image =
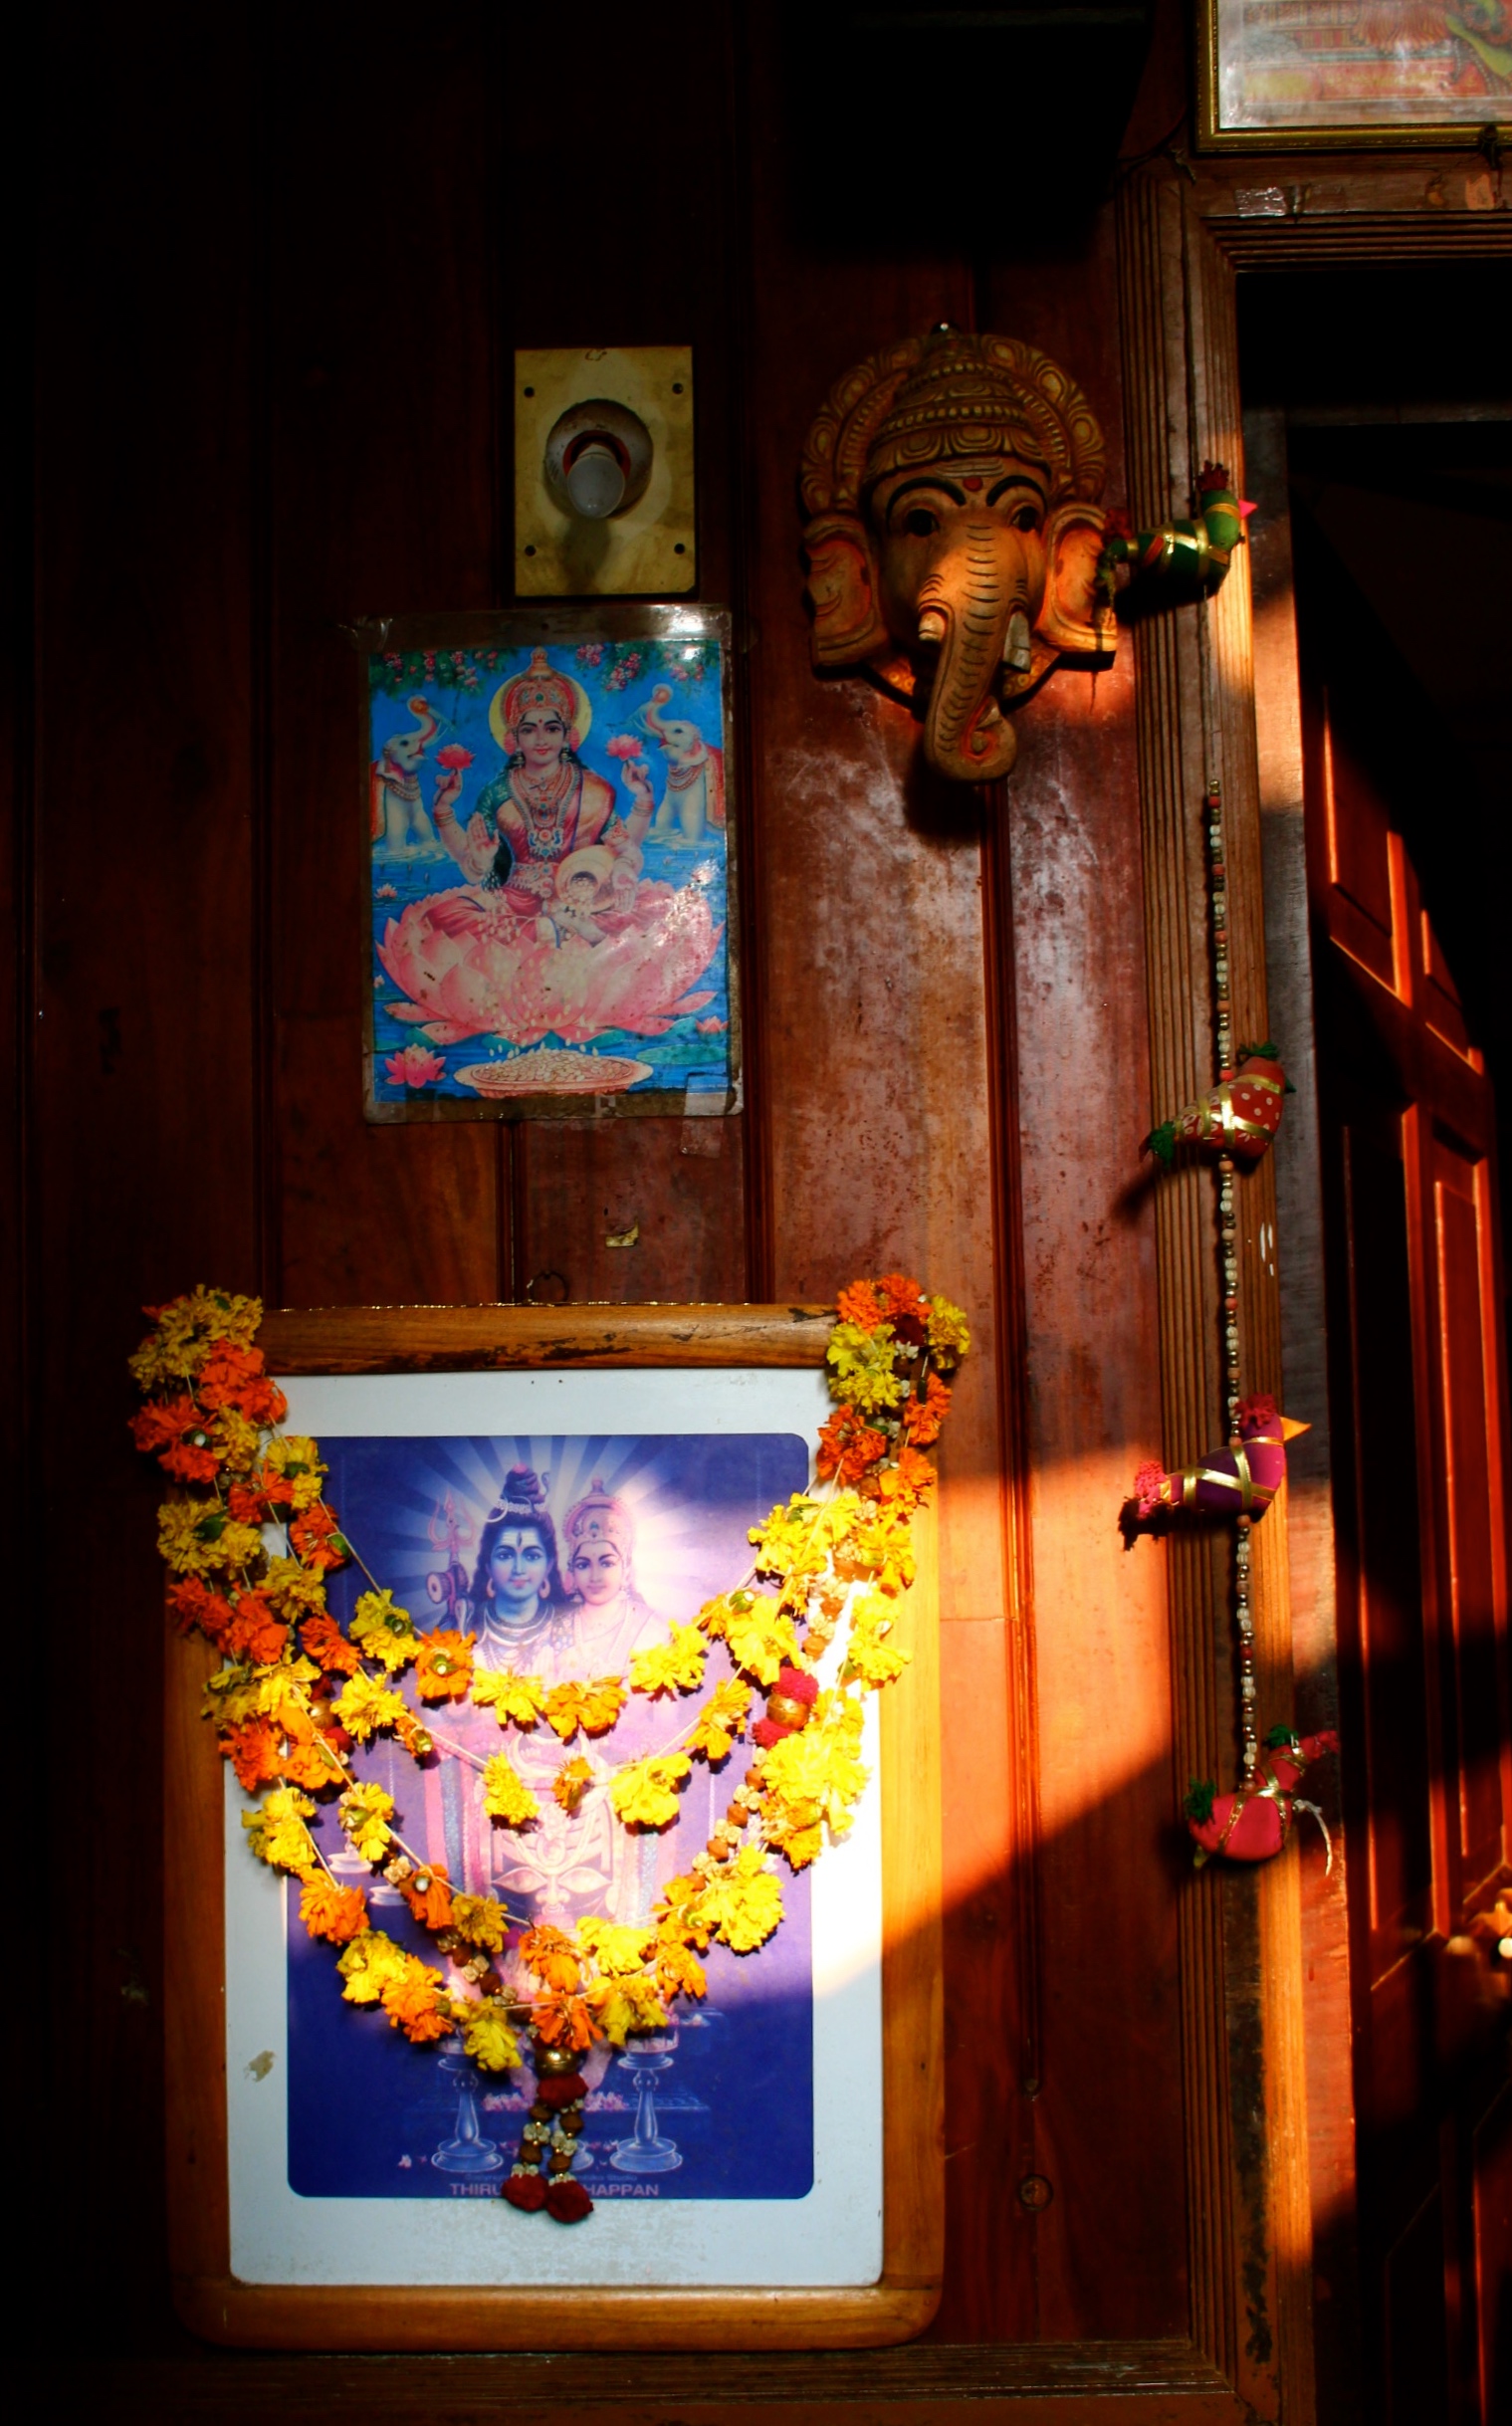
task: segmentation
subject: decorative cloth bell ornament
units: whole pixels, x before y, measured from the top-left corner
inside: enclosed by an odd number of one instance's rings
[[[1188,1831],[1195,1844],[1194,1865],[1200,1869],[1212,1857],[1252,1863],[1269,1859],[1284,1849],[1294,1811],[1305,1811],[1318,1822],[1327,1850],[1326,1868],[1331,1871],[1333,1846],[1319,1806],[1298,1797],[1294,1791],[1311,1761],[1339,1749],[1339,1735],[1332,1729],[1301,1737],[1285,1726],[1276,1726],[1265,1737],[1268,1756],[1258,1764],[1263,1783],[1250,1782],[1233,1793],[1218,1794],[1212,1782],[1193,1780],[1183,1805]]]
[[[1185,1107],[1174,1119],[1160,1125],[1145,1139],[1143,1150],[1153,1153],[1165,1168],[1171,1169],[1179,1143],[1197,1144],[1244,1163],[1257,1163],[1268,1150],[1280,1126],[1285,1094],[1293,1092],[1272,1042],[1238,1047],[1234,1067],[1223,1070],[1218,1085],[1205,1097]]]
[[[1286,1476],[1286,1441],[1308,1431],[1308,1425],[1278,1414],[1273,1397],[1260,1393],[1243,1400],[1238,1407],[1238,1442],[1210,1451],[1194,1464],[1168,1472],[1152,1461],[1141,1466],[1135,1476],[1134,1499],[1126,1513],[1126,1532],[1132,1534],[1146,1528],[1163,1511],[1195,1511],[1202,1514],[1259,1517],[1270,1506]]]

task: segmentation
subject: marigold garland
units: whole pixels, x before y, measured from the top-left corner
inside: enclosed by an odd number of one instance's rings
[[[897,1639],[898,1598],[913,1580],[912,1521],[936,1483],[930,1456],[951,1404],[947,1380],[971,1346],[962,1310],[898,1272],[842,1289],[826,1359],[835,1412],[820,1429],[816,1475],[829,1491],[796,1494],[752,1530],[752,1575],[630,1660],[628,1674],[559,1682],[474,1669],[474,1637],[449,1629],[424,1633],[366,1569],[321,1491],[325,1468],[315,1439],[281,1433],[288,1406],[256,1345],[260,1301],[203,1287],[149,1312],[155,1327],[129,1362],[145,1401],[130,1430],[177,1487],[157,1521],[171,1610],[222,1654],[204,1707],[244,1790],[263,1798],[242,1820],[254,1856],[300,1880],[303,1924],[334,1947],[345,2000],[379,2007],[413,2044],[455,2036],[475,2066],[498,2074],[528,2062],[538,2089],[504,2195],[515,2207],[577,2222],[593,2203],[571,2170],[587,2091],[577,2059],[595,2043],[668,2028],[675,1999],[704,1995],[703,1955],[716,1940],[741,1955],[764,1945],[784,1916],[776,1855],[796,1873],[849,1827],[869,1776],[860,1756],[866,1693],[898,1678],[911,1654]],[[643,1928],[586,1915],[569,1932],[519,1920],[493,1895],[469,1895],[403,1843],[391,1794],[353,1774],[351,1747],[388,1733],[418,1761],[432,1754],[451,1705],[491,1707],[502,1732],[550,1729],[564,1749],[550,1793],[570,1811],[593,1775],[573,1743],[608,1732],[631,1695],[680,1697],[699,1692],[713,1642],[723,1640],[737,1674],[715,1685],[673,1747],[621,1763],[608,1780],[611,1809],[624,1828],[661,1831],[674,1822],[695,1760],[718,1766],[749,1733],[753,1758],[705,1849],[666,1888]],[[308,1823],[330,1805],[350,1849],[397,1887],[451,1976],[372,1927],[363,1890],[336,1881]],[[484,1810],[513,1829],[531,1825],[540,1807],[503,1747],[485,1764]],[[368,1580],[345,1634],[325,1609],[325,1574],[351,1560]],[[835,1684],[821,1689],[814,1671],[838,1635],[843,1647]],[[495,1963],[509,1950],[535,1993],[510,1986]],[[764,1715],[750,1720],[756,1689],[765,1693]]]

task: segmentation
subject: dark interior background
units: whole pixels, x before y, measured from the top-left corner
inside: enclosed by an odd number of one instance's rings
[[[1498,1096],[1499,1164],[1505,1176],[1512,1137],[1512,989],[1508,989],[1505,865],[1512,853],[1512,680],[1508,672],[1507,565],[1512,540],[1512,264],[1415,264],[1241,278],[1238,289],[1244,404],[1285,408],[1299,617],[1360,669],[1380,704],[1380,744],[1406,777],[1404,840]]]

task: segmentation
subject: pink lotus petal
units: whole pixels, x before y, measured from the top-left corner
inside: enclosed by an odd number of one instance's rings
[[[435,762],[438,766],[451,770],[466,769],[474,763],[474,754],[459,744],[449,744],[435,753]]]

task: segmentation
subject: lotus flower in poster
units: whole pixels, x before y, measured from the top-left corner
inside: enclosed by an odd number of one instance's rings
[[[383,968],[407,998],[389,1005],[391,1017],[421,1025],[432,1042],[447,1044],[492,1031],[527,1046],[553,1034],[569,1044],[582,1044],[611,1030],[639,1036],[662,1036],[680,1016],[705,1009],[714,990],[690,992],[713,959],[722,934],[701,889],[642,884],[633,907],[595,922],[606,930],[595,949],[563,950],[545,918],[525,928],[509,908],[486,908],[471,894],[434,896],[408,906],[398,921],[390,920],[376,949]]]
[[[387,1077],[395,1084],[415,1088],[432,1084],[443,1076],[445,1065],[440,1056],[422,1046],[412,1044],[393,1054],[385,1057],[384,1066]]]

